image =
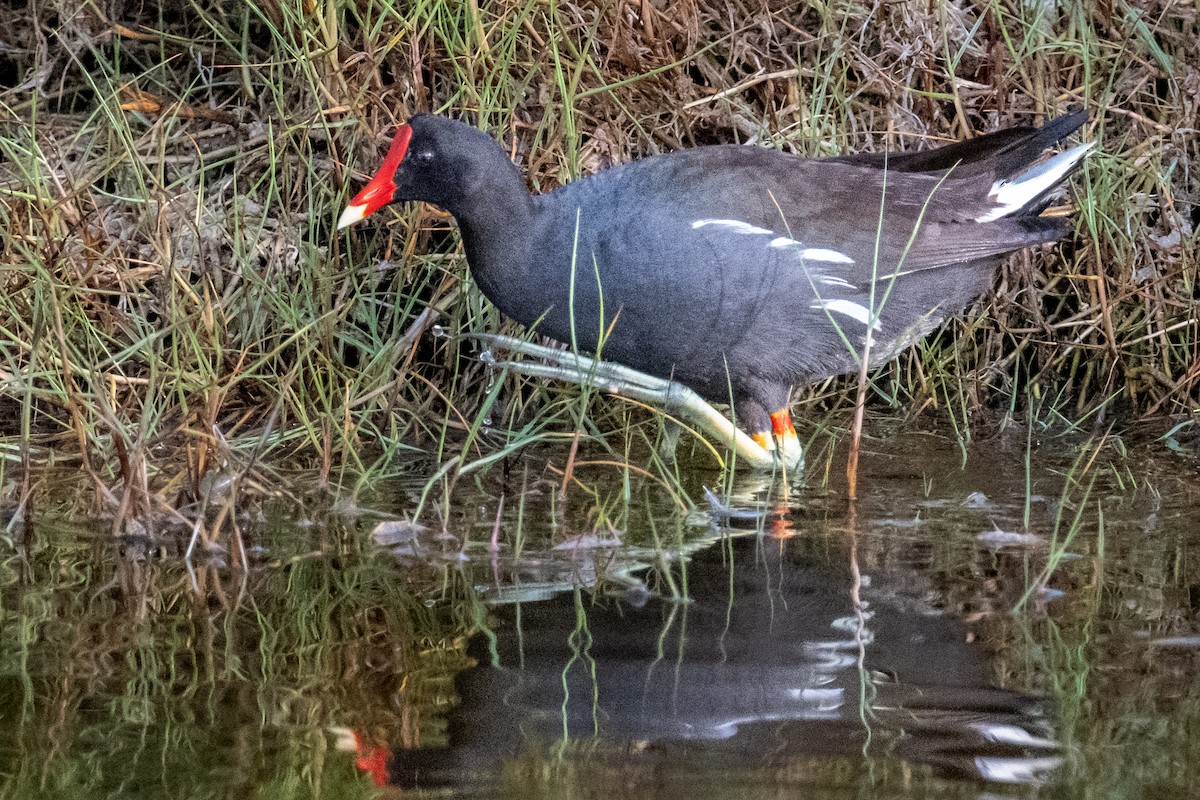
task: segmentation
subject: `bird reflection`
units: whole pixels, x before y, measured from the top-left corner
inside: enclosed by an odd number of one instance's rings
[[[397,751],[359,739],[354,745],[377,782],[412,787],[480,787],[498,782],[504,766],[516,758],[570,756],[577,766],[653,765],[653,770],[676,769],[691,775],[785,775],[798,764],[829,758],[868,758],[874,751],[932,767],[939,774],[1014,783],[1038,782],[1062,760],[1038,698],[994,687],[987,651],[969,642],[961,621],[928,607],[913,574],[859,573],[851,543],[779,533],[791,523],[772,520],[771,535],[726,533],[710,548],[675,566],[674,582],[686,586],[690,602],[674,602],[643,593],[616,596],[578,588],[545,601],[496,607],[491,630],[475,639],[470,650],[478,665],[457,675],[458,704],[448,712],[445,744]]]

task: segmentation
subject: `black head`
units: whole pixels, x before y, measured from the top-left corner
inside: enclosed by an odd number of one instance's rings
[[[354,198],[338,220],[339,229],[358,221],[391,202],[402,201],[422,201],[432,203],[456,215],[467,201],[480,193],[490,173],[502,168],[506,172],[513,170],[506,154],[496,141],[483,132],[467,124],[443,117],[424,114],[413,117],[398,129],[382,165],[374,177]]]

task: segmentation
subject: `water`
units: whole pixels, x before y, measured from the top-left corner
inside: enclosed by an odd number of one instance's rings
[[[50,509],[39,515],[26,558],[8,544],[0,575],[1,787],[11,797],[373,797],[384,791],[435,797],[1059,797],[1200,797],[1197,618],[1200,578],[1196,456],[1134,439],[1028,441],[1018,433],[976,442],[963,454],[951,436],[900,429],[871,445],[860,466],[860,501],[850,506],[837,484],[841,454],[830,456],[831,488],[796,488],[785,499],[769,481],[748,477],[716,490],[724,509],[684,509],[659,482],[599,466],[582,469],[564,500],[546,460],[561,464],[566,452],[541,451],[427,496],[419,525],[405,521],[422,498],[422,478],[397,480],[353,504],[312,497],[265,503],[265,519],[243,518],[256,563],[244,579],[215,559],[184,568],[175,546],[129,539],[114,548],[104,525],[67,524]],[[683,489],[699,501],[716,475],[700,472]],[[825,471],[814,452],[809,477]]]

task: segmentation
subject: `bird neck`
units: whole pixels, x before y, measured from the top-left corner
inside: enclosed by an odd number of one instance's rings
[[[502,162],[487,165],[483,175],[450,211],[458,222],[468,261],[476,278],[483,285],[490,276],[498,280],[501,274],[518,268],[520,264],[528,262],[528,242],[532,241],[531,231],[536,224],[538,206],[517,168],[505,158]]]

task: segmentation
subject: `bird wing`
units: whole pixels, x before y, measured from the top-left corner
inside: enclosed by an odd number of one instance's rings
[[[843,279],[861,284],[882,276],[930,269],[1002,255],[1034,244],[1059,239],[1069,230],[1066,220],[1019,216],[980,220],[994,212],[996,201],[989,196],[995,178],[986,172],[959,179],[950,174],[892,172],[867,166],[795,159],[758,148],[739,147],[691,151],[710,158],[715,150],[727,153],[717,168],[705,164],[706,158],[677,159],[664,165],[676,174],[666,181],[647,181],[652,186],[689,186],[686,197],[655,188],[644,188],[638,193],[654,211],[649,218],[624,223],[668,228],[674,238],[703,240],[706,247],[720,247],[721,237],[741,253],[750,241],[761,247],[764,257],[789,256],[799,263],[840,266]]]

